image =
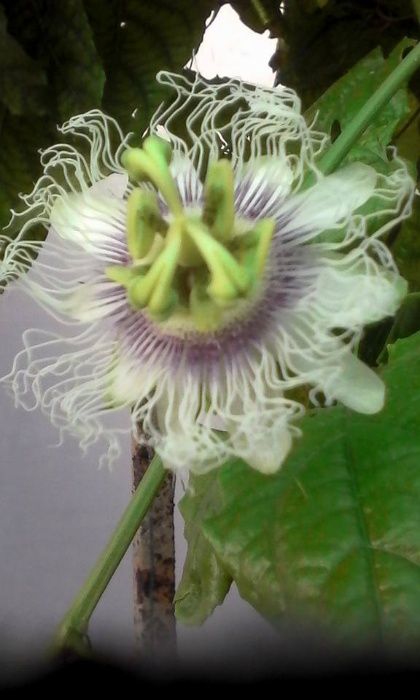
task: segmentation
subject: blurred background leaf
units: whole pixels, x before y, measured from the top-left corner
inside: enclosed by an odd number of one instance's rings
[[[0,106],[0,228],[8,223],[10,216],[10,209],[19,207],[18,193],[30,192],[40,174],[39,154],[38,149],[49,145],[57,140],[55,129],[49,121],[38,115],[20,116],[13,116],[5,106]]]
[[[47,91],[47,76],[38,62],[29,57],[17,41],[7,32],[7,23],[3,8],[0,5],[0,102],[9,110],[12,115],[20,115],[24,112],[30,114],[44,114],[47,109],[46,101]]]
[[[105,76],[93,39],[91,28],[85,12],[83,0],[62,0],[58,3],[51,0],[34,0],[30,2],[23,0],[2,0],[8,21],[8,30],[30,56],[37,60],[47,74],[49,87],[48,100],[50,118],[53,124],[64,120],[75,114],[100,105],[103,92]]]
[[[180,71],[190,58],[193,50],[201,43],[205,28],[205,22],[215,4],[212,0],[197,2],[185,0],[151,2],[134,0],[110,0],[105,3],[101,0],[85,0],[85,5],[92,28],[96,44],[100,53],[106,73],[106,82],[103,103],[104,109],[118,120],[125,130],[134,130],[140,134],[144,131],[153,113],[166,94],[155,79],[156,73],[160,70]]]

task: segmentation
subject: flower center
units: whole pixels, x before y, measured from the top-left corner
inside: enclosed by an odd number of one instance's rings
[[[253,295],[263,273],[275,225],[273,219],[264,219],[250,224],[248,232],[235,218],[234,197],[234,177],[230,162],[224,158],[209,165],[204,186],[204,200],[201,214],[188,212],[184,209],[175,180],[170,170],[172,154],[170,144],[155,136],[146,138],[142,148],[130,148],[123,155],[122,162],[133,182],[151,184],[156,189],[135,187],[128,197],[126,226],[127,244],[132,261],[131,266],[111,266],[106,269],[107,277],[127,288],[127,298],[134,309],[147,311],[155,321],[163,321],[176,314],[189,315],[196,330],[203,332],[215,331],[220,326],[224,317],[238,301]],[[159,207],[158,191],[168,207],[168,214],[164,218]]]

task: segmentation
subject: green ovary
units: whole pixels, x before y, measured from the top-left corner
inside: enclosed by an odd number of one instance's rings
[[[123,164],[133,182],[151,184],[165,200],[169,210],[168,220],[164,219],[160,211],[156,191],[149,188],[135,187],[127,199],[126,233],[128,250],[132,259],[131,266],[110,266],[105,271],[110,279],[126,288],[128,300],[134,309],[146,311],[157,322],[162,322],[175,315],[189,319],[198,332],[213,332],[221,326],[225,312],[230,310],[240,301],[253,296],[264,271],[275,225],[272,219],[263,219],[250,226],[250,230],[244,234],[241,221],[241,234],[235,230],[234,179],[231,164],[224,158],[209,165],[204,187],[204,203],[201,215],[184,211],[175,180],[170,172],[171,150],[168,143],[153,135],[144,141],[143,148],[130,148],[123,155]]]

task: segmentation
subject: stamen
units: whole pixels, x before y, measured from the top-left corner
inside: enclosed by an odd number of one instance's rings
[[[127,233],[127,243],[128,249],[133,260],[141,259],[149,253],[155,238],[156,232],[164,230],[165,226],[164,222],[160,215],[156,193],[136,188],[129,196],[127,202],[127,217],[126,221]]]
[[[116,283],[128,288],[135,277],[136,273],[134,269],[123,265],[114,265],[112,266],[107,266],[105,269],[105,273],[108,278]]]
[[[234,178],[231,164],[226,158],[210,164],[207,173],[204,190],[205,201],[202,219],[205,224],[210,228],[213,235],[219,240],[224,242],[231,239],[234,231],[234,219],[235,215],[234,200]]]
[[[147,152],[153,159],[160,163],[164,162],[168,165],[170,164],[172,157],[172,149],[171,144],[167,141],[159,137],[155,136],[149,136],[144,140],[143,145],[143,150]]]
[[[168,206],[174,215],[179,216],[182,214],[182,205],[177,187],[169,168],[170,146],[163,140],[154,136],[146,138],[142,149],[138,148],[131,148],[123,153],[121,159],[123,166],[131,177],[139,182],[148,181],[152,183],[161,193],[165,199]]]
[[[168,230],[165,247],[144,276],[137,276],[132,280],[128,292],[129,300],[135,308],[147,308],[152,315],[160,317],[167,314],[173,307],[177,300],[177,295],[172,286],[178,263],[181,250],[182,238],[182,224],[175,220]]]
[[[223,307],[231,305],[234,300],[247,294],[263,271],[275,226],[274,220],[264,220],[256,224],[252,232],[241,238],[239,246],[229,251],[230,244],[235,244],[234,176],[231,163],[225,158],[210,164],[204,188],[204,206],[201,218],[183,211],[177,186],[169,168],[172,153],[170,145],[156,136],[146,138],[142,148],[127,149],[122,162],[133,179],[150,181],[164,197],[174,217],[166,232],[168,224],[161,215],[156,193],[135,188],[127,200],[127,244],[134,263],[131,269],[124,272],[117,266],[108,267],[107,274],[109,278],[126,287],[131,305],[136,309],[147,309],[158,321],[182,307],[187,299],[195,327],[200,331],[213,331],[220,325]]]
[[[186,231],[192,239],[202,255],[211,273],[212,280],[207,289],[208,294],[218,303],[223,305],[232,301],[239,296],[241,296],[248,290],[250,281],[249,276],[246,270],[240,266],[231,253],[220,243],[216,240],[205,230],[204,226],[192,221],[187,221],[186,226]]]
[[[275,229],[275,221],[272,219],[263,219],[257,221],[253,229],[246,236],[246,241],[249,247],[245,255],[245,266],[249,271],[254,279],[260,278],[264,271],[271,243]]]

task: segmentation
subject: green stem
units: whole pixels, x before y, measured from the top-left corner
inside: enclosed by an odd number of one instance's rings
[[[63,619],[58,629],[54,640],[53,649],[55,653],[71,649],[79,653],[85,653],[89,645],[87,637],[87,631],[90,618],[107,586],[127,550],[166,476],[166,472],[160,459],[155,456],[141,481],[132,498],[116,527],[109,541]]]
[[[333,172],[345,157],[353,145],[382,108],[392,97],[402,84],[406,82],[420,66],[420,44],[417,44],[393,71],[366,103],[356,116],[352,120],[320,160],[318,166],[321,172],[327,175]]]

